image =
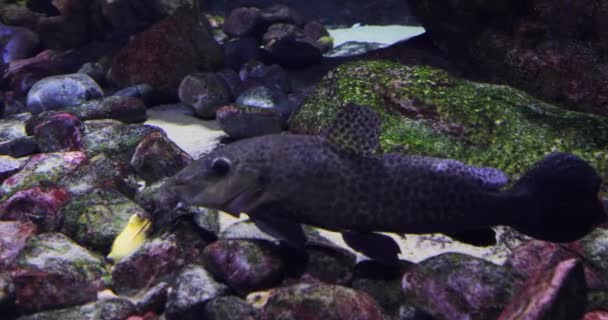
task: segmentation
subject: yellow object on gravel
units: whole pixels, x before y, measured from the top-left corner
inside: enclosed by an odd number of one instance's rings
[[[146,240],[146,234],[151,225],[151,221],[147,219],[143,218],[136,214],[133,214],[129,219],[125,227],[115,239],[110,252],[106,257],[116,262],[129,255],[141,246]]]

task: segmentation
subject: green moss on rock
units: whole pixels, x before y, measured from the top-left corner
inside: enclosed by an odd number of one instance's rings
[[[317,134],[330,123],[339,108],[349,102],[370,106],[378,113],[382,120],[381,144],[384,151],[403,151],[407,153],[457,159],[473,165],[496,167],[511,175],[519,175],[550,152],[561,151],[573,153],[588,161],[605,177],[608,158],[608,119],[598,116],[563,110],[538,100],[521,91],[506,86],[477,83],[456,78],[441,70],[425,66],[406,66],[384,61],[360,61],[340,66],[329,73],[319,85],[317,91],[309,97],[302,107],[290,120],[290,129],[297,133]]]

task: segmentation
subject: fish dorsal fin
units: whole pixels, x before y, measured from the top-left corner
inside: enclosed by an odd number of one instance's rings
[[[349,103],[341,108],[335,118],[325,130],[322,135],[327,141],[340,148],[363,155],[371,155],[379,151],[380,124],[380,120],[378,116],[372,109],[352,103]]]

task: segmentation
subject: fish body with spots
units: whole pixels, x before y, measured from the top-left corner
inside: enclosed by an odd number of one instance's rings
[[[158,196],[159,207],[170,208],[180,203],[214,208],[235,215],[246,213],[263,231],[295,245],[305,243],[301,223],[343,233],[344,241],[354,249],[378,260],[395,260],[399,249],[390,238],[376,232],[413,233],[444,233],[459,240],[480,245],[491,244],[495,239],[491,226],[507,225],[535,238],[558,242],[573,241],[585,235],[606,218],[598,197],[601,180],[593,168],[576,156],[564,153],[554,153],[541,160],[510,188],[504,190],[509,178],[498,169],[470,166],[454,160],[393,153],[379,154],[379,119],[369,108],[349,105],[342,108],[332,126],[321,136],[286,134],[276,134],[241,140],[214,151],[194,162],[166,182]]]

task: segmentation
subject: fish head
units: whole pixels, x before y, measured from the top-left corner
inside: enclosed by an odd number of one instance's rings
[[[264,194],[265,184],[265,175],[268,155],[264,148],[254,141],[247,141],[243,140],[214,151],[193,162],[168,180],[160,189],[157,201],[160,207],[165,209],[178,207],[180,205],[189,205],[202,206],[227,212],[237,216],[241,213],[245,212],[259,202]]]

